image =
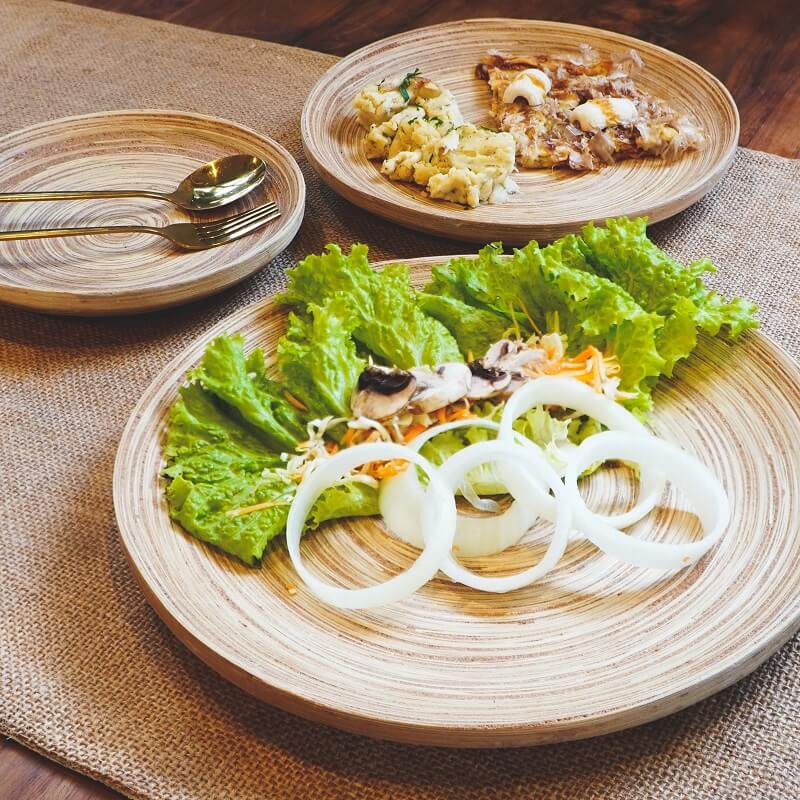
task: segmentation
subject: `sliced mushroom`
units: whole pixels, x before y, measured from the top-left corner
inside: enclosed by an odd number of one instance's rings
[[[502,392],[502,396],[506,398],[510,397],[513,393],[526,384],[531,379],[520,375],[515,375],[504,389]]]
[[[417,381],[417,389],[409,404],[409,410],[415,413],[430,413],[437,410],[466,396],[469,391],[472,375],[468,366],[462,363],[453,362],[443,364],[432,370],[424,367],[412,368],[411,372]]]
[[[491,346],[481,362],[484,367],[498,369],[505,372],[509,372],[513,375],[521,373],[522,368],[531,365],[531,363],[546,359],[543,351],[537,348],[531,348],[525,342],[502,339]]]
[[[369,365],[360,375],[351,402],[351,406],[354,416],[378,420],[393,416],[404,408],[417,388],[417,380],[409,371],[375,365]]]
[[[471,372],[471,379],[470,386],[467,396],[469,400],[477,400],[488,399],[501,393],[511,383],[512,377],[511,373],[502,370],[496,367],[487,367],[479,360],[475,360],[468,365]]]

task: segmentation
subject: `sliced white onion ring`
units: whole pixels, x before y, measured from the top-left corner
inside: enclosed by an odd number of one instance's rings
[[[575,512],[575,523],[590,541],[606,553],[635,566],[667,570],[685,567],[695,562],[718,541],[729,521],[730,511],[726,493],[718,480],[707,467],[684,451],[672,444],[652,436],[645,437],[618,431],[607,431],[589,437],[579,447],[568,467],[565,477],[565,487],[569,503]],[[671,482],[686,493],[694,506],[703,528],[703,538],[699,541],[683,544],[650,542],[622,532],[600,521],[586,507],[579,493],[577,482],[580,475],[590,464],[607,459],[622,459],[640,464],[644,468],[663,469],[670,477]]]
[[[616,402],[596,392],[584,384],[572,378],[542,377],[529,382],[513,393],[507,402],[501,418],[499,439],[510,440],[513,433],[512,423],[522,414],[535,405],[555,405],[572,409],[595,419],[610,429],[653,438],[649,432],[636,417]],[[584,517],[588,514],[594,521],[618,528],[630,526],[641,519],[653,509],[664,492],[665,480],[659,468],[648,464],[641,469],[639,494],[636,504],[626,512],[615,515],[602,515],[586,509]],[[553,521],[552,503],[543,512],[547,519]],[[584,465],[584,469],[594,463],[590,462]],[[570,459],[574,458],[574,452],[570,452]]]
[[[505,441],[495,440],[473,444],[451,456],[439,469],[440,475],[452,492],[456,491],[468,471],[482,464],[495,461],[505,464],[506,472],[510,463],[516,467],[515,478],[515,491],[522,489],[529,496],[541,491],[542,484],[552,491],[556,514],[555,529],[544,557],[539,563],[528,569],[514,575],[499,577],[478,576],[456,561],[451,553],[447,554],[440,567],[445,574],[455,581],[479,590],[497,593],[502,593],[523,587],[542,577],[557,564],[565,550],[572,523],[572,514],[563,484],[543,454]],[[525,495],[515,495],[519,505],[523,507]]]
[[[410,596],[433,577],[452,547],[456,523],[456,509],[453,494],[434,466],[419,454],[402,445],[390,443],[371,443],[343,450],[330,458],[300,484],[289,511],[286,527],[286,536],[289,554],[297,572],[312,592],[323,601],[336,607],[349,609],[370,608],[391,603]],[[367,462],[396,459],[405,459],[422,468],[428,476],[429,482],[421,507],[420,523],[424,540],[424,548],[414,563],[405,571],[380,584],[364,588],[348,589],[334,586],[316,577],[305,567],[300,554],[300,540],[308,513],[321,493],[352,469]]]
[[[546,504],[552,505],[551,499],[540,487],[536,493],[523,492],[524,502],[515,501],[502,513],[490,516],[457,515],[456,532],[453,545],[459,555],[467,557],[476,557],[492,555],[506,549],[519,541],[533,524]],[[379,507],[386,528],[399,539],[415,547],[421,548],[423,543],[420,515],[425,494],[414,469],[407,469],[396,476],[382,481],[379,492]],[[434,426],[421,433],[406,446],[416,452],[430,439],[449,430],[468,427],[480,427],[498,432],[500,427],[495,421],[480,419],[465,419]],[[525,437],[517,436],[521,442]]]

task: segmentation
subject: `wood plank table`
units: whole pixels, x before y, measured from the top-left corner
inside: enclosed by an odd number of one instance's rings
[[[520,17],[558,20],[611,29],[654,42],[700,63],[724,81],[734,96],[742,115],[741,145],[785,156],[800,157],[800,138],[796,131],[796,120],[800,119],[800,49],[797,33],[800,29],[800,2],[788,0],[760,3],[749,0],[694,0],[599,3],[595,0],[563,0],[556,4],[542,0],[487,0],[479,5],[460,0],[405,0],[401,3],[388,3],[383,0],[306,0],[302,3],[275,3],[259,0],[97,0],[77,0],[84,5],[158,19],[217,32],[247,36],[342,55],[379,38],[413,28],[466,17]],[[121,796],[12,742],[0,742],[0,800],[103,800]]]

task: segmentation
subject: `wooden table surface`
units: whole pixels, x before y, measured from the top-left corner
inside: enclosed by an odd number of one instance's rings
[[[757,2],[750,0],[694,0],[602,3],[597,0],[561,0],[557,3],[534,0],[486,0],[478,5],[464,0],[404,0],[398,3],[374,0],[337,0],[288,3],[256,0],[78,0],[84,5],[153,18],[209,30],[280,42],[342,55],[374,40],[412,28],[467,17],[520,17],[567,21],[619,31],[662,45],[694,60],[718,76],[731,89],[742,117],[741,145],[790,157],[800,157],[800,137],[795,130],[800,114],[800,2],[796,0]],[[12,742],[0,742],[0,800],[104,800],[121,796],[98,784],[57,765]]]

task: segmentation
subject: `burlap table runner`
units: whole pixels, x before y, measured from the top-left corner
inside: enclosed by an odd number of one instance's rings
[[[324,187],[304,162],[299,136],[300,109],[308,89],[334,58],[321,54],[37,0],[0,1],[0,133],[60,115],[130,107],[180,108],[228,117],[271,135],[290,149],[302,166],[309,186],[306,220],[295,242],[278,260],[241,286],[203,303],[146,317],[102,320],[50,318],[3,308],[0,317],[0,730],[29,746],[137,798],[532,798],[791,798],[800,796],[797,756],[800,713],[800,649],[796,638],[748,679],[687,711],[641,728],[590,741],[519,751],[487,752],[422,749],[370,741],[302,721],[257,702],[216,676],[173,638],[144,601],[125,562],[115,529],[110,489],[115,446],[131,407],[163,363],[217,320],[280,286],[283,268],[329,241],[367,241],[378,258],[462,251],[464,246],[404,231],[349,206]],[[796,319],[800,303],[800,163],[741,149],[727,179],[708,199],[657,229],[657,238],[679,257],[711,256],[723,270],[715,281],[727,291],[746,293],[760,302],[765,331],[800,356]]]

